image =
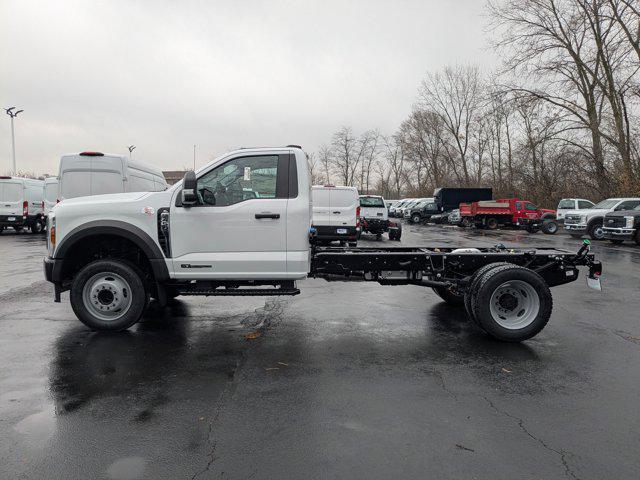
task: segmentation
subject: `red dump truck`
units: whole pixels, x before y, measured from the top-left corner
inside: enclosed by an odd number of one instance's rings
[[[516,198],[509,198],[486,201],[481,201],[464,204],[460,204],[460,213],[462,220],[462,225],[474,225],[479,228],[484,228],[492,230],[502,227],[513,228],[522,228],[532,233],[541,229],[544,233],[555,234],[558,229],[555,210],[541,209],[528,201]]]

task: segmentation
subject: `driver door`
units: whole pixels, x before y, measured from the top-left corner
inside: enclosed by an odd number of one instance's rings
[[[199,174],[197,184],[198,204],[190,207],[176,206],[171,208],[170,224],[172,261],[176,278],[200,279],[263,279],[282,278],[286,276],[286,235],[289,158],[287,154],[252,155],[248,154],[228,159],[204,173]]]

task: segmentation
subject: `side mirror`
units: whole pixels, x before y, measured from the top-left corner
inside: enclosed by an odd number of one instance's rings
[[[182,205],[186,207],[194,205],[198,203],[198,198],[196,193],[197,185],[197,179],[194,171],[187,171],[183,179],[183,186],[181,194]]]

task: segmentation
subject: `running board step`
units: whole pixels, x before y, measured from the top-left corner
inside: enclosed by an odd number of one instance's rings
[[[223,288],[219,289],[197,289],[180,291],[179,294],[185,296],[275,296],[298,295],[301,291],[296,288],[281,288],[261,289],[247,288],[243,289],[239,288],[235,289],[228,289]]]

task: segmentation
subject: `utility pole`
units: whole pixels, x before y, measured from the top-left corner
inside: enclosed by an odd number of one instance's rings
[[[15,146],[14,123],[14,118],[19,114],[25,110],[20,110],[14,111],[16,107],[11,107],[9,108],[5,108],[5,112],[10,116],[11,120],[11,127],[12,149],[12,154],[13,170],[12,174],[15,175],[17,174],[16,162],[15,151]]]
[[[135,145],[131,145],[127,147],[129,151],[130,155],[130,158],[132,158],[132,151],[136,149],[136,146]]]
[[[193,148],[193,169],[195,173],[196,161],[196,146],[194,143]]]

